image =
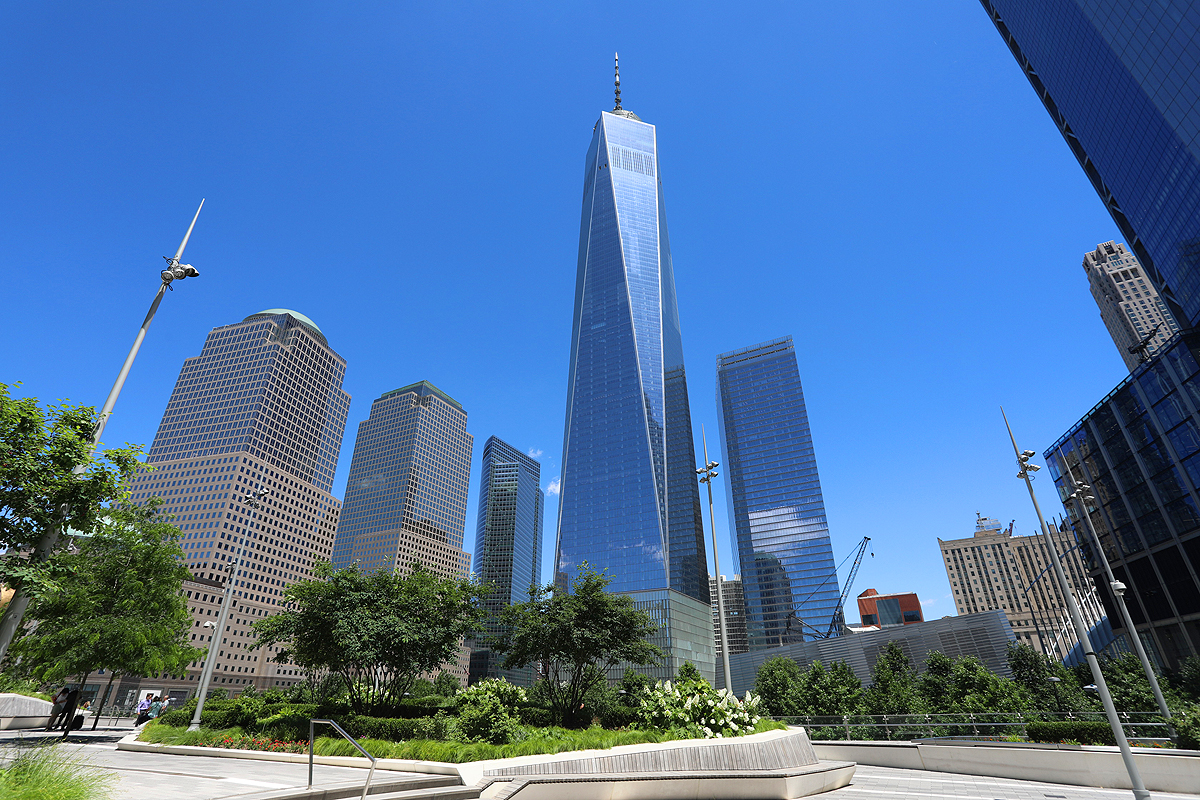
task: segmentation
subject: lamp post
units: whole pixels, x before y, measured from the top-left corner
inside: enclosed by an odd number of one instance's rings
[[[1059,558],[1056,544],[1050,535],[1032,486],[1031,473],[1041,468],[1028,462],[1036,453],[1030,450],[1019,451],[1006,416],[1001,408],[1017,460],[1019,471],[1017,477],[1025,482],[1038,519],[1042,533],[1050,551],[1048,555],[1068,609],[1071,621],[1086,658],[1132,785],[1134,797],[1138,800],[1148,800],[1150,794],[1146,788],[1137,766],[1091,643],[1088,631],[1083,622],[1079,608],[1071,592]]]
[[[1061,698],[1059,692],[1059,684],[1062,679],[1055,676],[1050,676],[1047,680],[1052,683],[1052,685],[1056,701],[1056,709],[1060,715],[1062,712]]]
[[[1131,640],[1153,692],[1156,701],[1173,739],[1174,735],[1170,711],[1166,703],[1157,678],[1139,635],[1134,625],[1124,597],[1127,588],[1125,584],[1115,578],[1107,558],[1104,553],[1087,508],[1087,503],[1096,499],[1089,491],[1091,487],[1082,481],[1075,480],[1071,469],[1059,450],[1059,455],[1063,464],[1067,466],[1067,478],[1074,483],[1074,491],[1068,496],[1077,502],[1079,514],[1085,519],[1085,525],[1091,537],[1090,542],[1096,549],[1097,560],[1101,562],[1121,615],[1123,624]]]
[[[173,280],[199,276],[198,271],[190,265],[179,263],[204,202],[203,198],[174,257],[166,258],[168,267],[160,272],[161,284],[128,354],[98,416],[87,451],[88,457],[95,451],[125,381],[165,292]],[[4,661],[8,648],[21,624],[30,599],[22,584],[18,583],[0,622],[0,662]],[[45,562],[53,553],[60,535],[60,529],[68,514],[68,507],[64,503],[59,524],[48,528],[39,539],[29,560],[35,564]],[[83,474],[88,466],[82,462],[74,468],[73,474],[77,476]]]
[[[218,657],[218,649],[221,645],[234,595],[234,581],[239,573],[243,558],[243,551],[248,529],[244,527],[235,550],[235,559],[226,566],[229,574],[225,581],[223,600],[216,625],[216,634],[210,640],[208,651],[198,687],[197,704],[192,720],[188,727],[189,731],[197,730],[200,726],[202,712],[208,690]],[[242,498],[243,504],[254,510],[251,515],[252,520],[257,519],[262,499],[271,494],[270,490],[256,489]],[[207,622],[206,627],[212,623]]]
[[[729,656],[730,643],[728,639],[721,577],[718,558],[714,508],[711,482],[718,474],[716,470],[720,463],[709,460],[703,426],[702,427],[702,439],[705,463],[704,468],[695,470],[700,476],[699,481],[707,486],[710,515],[710,526],[712,534],[714,568],[716,576],[716,586],[719,626],[722,644],[722,660],[724,688],[732,694],[731,675]]]

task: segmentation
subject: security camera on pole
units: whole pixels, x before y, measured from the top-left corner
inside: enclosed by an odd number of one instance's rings
[[[190,265],[179,263],[204,203],[203,198],[174,257],[164,257],[167,261],[167,268],[160,273],[161,284],[128,354],[98,416],[87,452],[88,457],[94,452],[100,441],[107,422],[112,413],[121,390],[165,292],[173,281],[191,277],[198,277],[199,272]],[[0,621],[0,662],[2,662],[17,631],[20,627],[30,599],[23,586],[19,584]],[[55,550],[60,534],[59,526],[52,526],[44,532],[34,548],[30,561],[35,564],[47,561]],[[81,463],[74,470],[75,475],[83,474],[88,467]],[[68,516],[64,505],[63,518]]]

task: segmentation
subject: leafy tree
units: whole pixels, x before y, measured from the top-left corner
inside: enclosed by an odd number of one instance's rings
[[[939,651],[931,651],[926,658],[925,671],[918,679],[918,687],[928,713],[950,713],[954,711],[951,702],[950,681],[954,666],[954,660]]]
[[[1139,658],[1134,653],[1125,653],[1116,657],[1105,657],[1100,660],[1100,666],[1116,707],[1118,711],[1158,711],[1158,706]],[[1075,671],[1081,677],[1086,676],[1087,685],[1092,683],[1091,673],[1084,664],[1084,669]]]
[[[604,680],[604,672],[620,662],[637,665],[653,664],[662,657],[662,650],[646,640],[657,628],[649,614],[635,608],[631,597],[604,592],[611,580],[583,564],[569,592],[553,585],[531,588],[528,602],[511,605],[503,611],[502,632],[490,642],[491,649],[504,655],[503,665],[506,670],[541,663],[546,668],[545,697],[552,711],[563,724],[579,725],[588,721],[583,706],[588,691]]]
[[[0,581],[17,591],[14,601],[9,603],[0,626],[0,659],[32,598],[56,585],[46,562],[53,554],[37,548],[44,534],[53,529],[93,532],[104,513],[104,506],[124,496],[123,482],[138,468],[138,448],[128,447],[91,454],[91,437],[97,420],[94,408],[66,405],[39,406],[35,398],[13,398],[10,385],[0,383],[0,547],[30,555],[0,559]]]
[[[794,693],[795,688],[801,684],[803,673],[798,663],[790,658],[778,656],[767,660],[760,666],[756,674],[754,693],[762,699],[764,711],[770,716],[787,716],[805,713],[799,710]]]
[[[1192,703],[1200,703],[1200,656],[1190,656],[1182,661],[1178,671],[1173,677],[1173,685],[1181,696],[1186,700]]]
[[[834,662],[828,669],[819,661],[814,661],[793,690],[793,706],[800,715],[851,715],[861,713],[864,692],[860,681],[851,668],[843,661]]]
[[[867,714],[910,714],[925,713],[925,703],[919,687],[916,671],[909,659],[895,642],[889,642],[880,652],[872,669],[872,686],[864,693],[864,705]]]
[[[962,656],[954,661],[949,679],[948,710],[967,712],[1022,712],[1030,709],[1028,697],[1020,686],[1010,679],[1001,678],[987,669],[976,656]]]
[[[461,688],[461,684],[458,678],[448,671],[442,670],[437,676],[433,685],[433,692],[444,697],[452,697],[456,695]]]
[[[1074,673],[1057,661],[1052,662],[1026,643],[1009,643],[1007,658],[1015,682],[1024,692],[1032,709],[1055,712],[1080,711],[1092,708],[1094,704],[1086,697]],[[1060,678],[1058,682],[1050,681],[1052,677]]]
[[[192,624],[181,584],[190,574],[182,562],[178,530],[157,515],[155,502],[144,507],[132,506],[110,509],[92,537],[79,540],[78,547],[57,557],[59,575],[56,587],[35,598],[26,616],[37,623],[15,642],[12,655],[20,657],[21,666],[43,682],[59,682],[68,675],[83,675],[83,684],[93,671],[104,668],[114,675],[184,675],[188,663],[202,658],[204,651],[191,646],[185,637]]]
[[[640,705],[640,699],[646,690],[655,684],[649,676],[635,670],[631,667],[627,667],[617,686],[617,699],[620,704],[634,709]]]
[[[702,681],[704,680],[698,668],[689,661],[685,661],[680,666],[675,677],[675,681],[679,682],[688,681]]]
[[[292,662],[309,671],[327,670],[343,677],[351,706],[356,713],[371,714],[395,707],[421,674],[430,672],[453,659],[461,640],[479,631],[483,614],[479,604],[481,587],[469,581],[438,577],[417,563],[408,575],[381,569],[364,575],[355,567],[334,571],[327,560],[316,564],[313,579],[295,583],[285,592],[283,610],[252,625],[258,637],[250,649],[277,646],[274,662]]]

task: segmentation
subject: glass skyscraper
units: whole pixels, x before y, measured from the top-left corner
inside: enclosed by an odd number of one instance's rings
[[[491,636],[498,632],[494,617],[509,605],[527,601],[529,587],[540,583],[544,498],[540,485],[540,464],[531,457],[493,435],[484,445],[482,462],[478,517],[474,556],[474,572],[477,579],[494,589],[483,603],[491,617],[484,633]],[[496,659],[486,647],[477,647],[471,657],[471,682],[487,677],[503,677],[519,685],[532,686],[536,674],[532,668],[506,671],[500,669]]]
[[[844,623],[838,603],[840,594],[804,397],[792,339],[788,336],[717,356],[717,396],[731,530],[735,532],[740,563],[750,650],[755,650],[808,640],[841,628]]]
[[[654,126],[618,106],[598,119],[585,161],[583,202],[572,335],[554,580],[567,585],[583,563],[612,577],[610,591],[629,594],[662,624],[658,642],[671,655],[659,671],[673,670],[688,659],[711,679],[714,667],[707,570],[684,363]]]
[[[1127,243],[1184,327],[1200,324],[1200,69],[1200,7],[1192,0],[980,0],[1119,227]]]

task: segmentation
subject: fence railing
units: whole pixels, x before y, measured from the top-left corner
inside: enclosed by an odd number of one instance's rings
[[[316,724],[327,724],[331,726],[364,756],[370,760],[371,764],[360,800],[366,800],[376,766],[377,759],[369,753],[335,721],[328,719],[315,719],[310,719],[309,728],[309,739],[308,743],[309,763],[308,786],[312,788],[314,755],[314,728]]]
[[[1031,722],[1072,721],[1091,721],[1108,722],[1104,712],[1013,712],[870,715],[808,715],[771,717],[786,724],[805,726],[811,740],[904,740],[938,738],[969,738],[992,739],[1027,736],[1026,725]],[[1169,733],[1168,723],[1156,712],[1118,712],[1126,736],[1131,739],[1166,739]]]

